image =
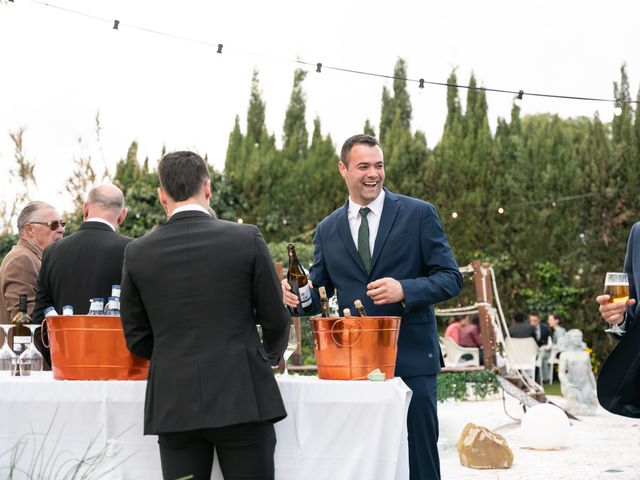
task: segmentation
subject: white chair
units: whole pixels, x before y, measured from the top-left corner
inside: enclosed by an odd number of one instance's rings
[[[509,337],[505,339],[506,353],[512,367],[525,372],[533,379],[535,379],[535,371],[537,364],[537,360],[539,348],[536,342],[532,337],[524,338],[517,338]]]
[[[445,362],[445,366],[449,367],[472,366],[480,366],[479,355],[479,349],[475,347],[465,347],[458,345],[451,337],[441,337],[441,343],[443,347],[443,354]],[[470,356],[470,358],[466,359],[461,358],[465,355]]]

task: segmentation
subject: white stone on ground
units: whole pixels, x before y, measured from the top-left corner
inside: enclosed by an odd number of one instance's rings
[[[580,417],[578,421],[572,419],[568,438],[563,449],[548,451],[540,451],[524,448],[519,422],[506,415],[501,396],[489,400],[458,402],[449,401],[438,404],[438,414],[440,425],[440,438],[439,445],[442,480],[542,480],[640,480],[640,419],[632,419],[611,414],[600,407],[594,417]],[[467,468],[460,465],[455,445],[464,427],[469,421],[485,427],[505,437],[514,454],[514,461],[511,470],[480,470]],[[522,407],[514,398],[506,396],[506,411],[513,417],[520,419],[524,413]],[[562,407],[564,403],[563,397],[549,397],[550,401]]]

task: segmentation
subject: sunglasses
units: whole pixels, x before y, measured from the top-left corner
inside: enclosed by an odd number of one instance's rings
[[[54,221],[43,222],[39,222],[35,221],[29,223],[49,226],[52,232],[53,231],[57,230],[60,226],[63,228],[65,227],[66,223],[65,221],[54,220]]]

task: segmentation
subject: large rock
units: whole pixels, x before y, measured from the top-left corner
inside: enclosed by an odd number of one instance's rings
[[[463,430],[457,444],[457,449],[461,465],[471,468],[482,469],[507,469],[511,467],[513,462],[513,453],[506,441],[501,435],[492,432],[486,428],[472,423],[468,423]]]

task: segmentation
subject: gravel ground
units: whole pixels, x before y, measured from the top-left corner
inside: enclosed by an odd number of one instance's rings
[[[442,480],[486,479],[515,480],[551,479],[556,480],[574,479],[579,480],[601,479],[608,480],[631,480],[640,479],[640,419],[632,419],[611,414],[600,407],[594,417],[580,417],[579,421],[572,420],[567,442],[561,450],[539,451],[523,447],[520,423],[510,418],[505,412],[517,419],[523,416],[523,409],[515,399],[507,396],[505,406],[501,396],[489,400],[464,402],[447,402],[439,404],[440,436],[439,446],[441,462]],[[477,470],[461,466],[455,445],[463,428],[468,422],[476,423],[504,436],[514,454],[513,466],[506,470]],[[552,402],[560,406],[564,403],[562,397],[548,397]]]

